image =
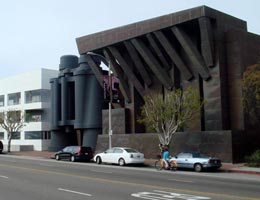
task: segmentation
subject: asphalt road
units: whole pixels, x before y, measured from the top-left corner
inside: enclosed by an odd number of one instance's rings
[[[50,160],[33,158],[28,158],[4,155],[0,155],[0,200],[44,200],[48,199],[57,200],[80,200],[84,199],[95,200],[129,200],[148,199],[152,200],[181,199],[191,200],[204,199],[209,199],[224,200],[229,199],[260,200],[260,175],[237,174],[220,172],[199,173],[188,171],[179,171],[175,172],[167,171],[157,171],[153,168],[141,167],[123,167],[108,165],[97,165],[94,163],[74,163],[63,161]]]

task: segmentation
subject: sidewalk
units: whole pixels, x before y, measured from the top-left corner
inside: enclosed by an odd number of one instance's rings
[[[244,163],[235,164],[229,163],[222,163],[222,167],[219,169],[222,171],[232,173],[238,173],[251,174],[260,175],[260,168],[247,167]],[[23,152],[12,152],[8,155],[26,156],[33,157],[44,158],[49,159],[54,158],[54,153],[56,152],[40,151],[25,151]],[[145,161],[145,165],[154,167],[154,164],[155,160],[153,159],[146,159]]]

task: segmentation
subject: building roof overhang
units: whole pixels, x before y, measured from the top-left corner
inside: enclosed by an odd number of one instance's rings
[[[111,66],[112,71],[120,80],[120,91],[123,93],[125,100],[130,101],[130,96],[129,81],[134,86],[138,93],[142,96],[144,95],[144,90],[152,85],[155,77],[166,89],[170,90],[175,87],[175,80],[170,74],[171,69],[176,68],[180,73],[184,80],[190,81],[199,76],[206,81],[211,78],[210,70],[214,65],[214,60],[215,42],[219,36],[218,30],[220,26],[224,30],[226,27],[234,29],[246,30],[246,22],[242,20],[220,12],[206,6],[198,7],[166,15],[131,24],[76,38],[79,54],[85,54],[92,52],[98,54],[107,59]],[[92,61],[91,56],[88,56],[87,61],[98,80],[102,84],[103,75],[97,67]]]

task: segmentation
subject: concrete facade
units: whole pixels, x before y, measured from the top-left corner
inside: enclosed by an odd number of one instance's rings
[[[18,151],[33,150],[40,151],[47,150],[50,143],[50,124],[49,120],[51,115],[50,107],[51,93],[50,87],[49,80],[50,79],[58,75],[58,71],[54,70],[46,69],[38,69],[32,71],[17,75],[0,79],[0,112],[11,110],[19,110],[24,111],[25,115],[25,125],[22,130],[18,133],[12,141],[11,146],[11,151]],[[0,127],[1,139],[6,147],[8,140],[6,131]]]

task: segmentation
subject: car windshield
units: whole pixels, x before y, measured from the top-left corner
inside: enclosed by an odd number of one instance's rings
[[[130,153],[139,153],[137,150],[128,148],[124,150],[127,152]]]

